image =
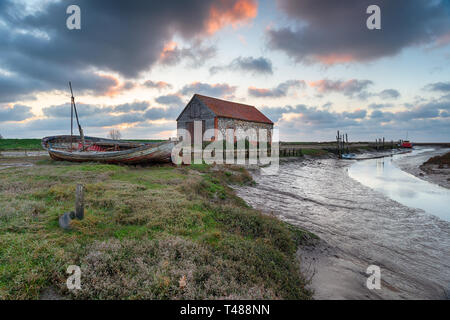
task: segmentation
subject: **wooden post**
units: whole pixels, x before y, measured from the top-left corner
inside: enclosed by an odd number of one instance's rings
[[[76,192],[75,209],[75,217],[81,220],[82,219],[84,218],[84,188],[82,184],[77,184],[76,188]]]
[[[385,139],[383,136],[383,150],[385,150]]]
[[[336,135],[337,143],[337,149],[338,157],[341,158],[341,152],[340,147],[341,149],[340,142],[340,134],[338,129],[337,132],[337,137]]]
[[[345,135],[346,139],[347,149],[347,153],[349,153],[349,148],[348,137],[347,132]]]

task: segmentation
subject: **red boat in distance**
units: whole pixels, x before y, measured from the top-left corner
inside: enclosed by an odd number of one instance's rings
[[[402,140],[401,147],[404,148],[412,148],[412,143],[410,141],[406,140],[404,140],[403,142]]]

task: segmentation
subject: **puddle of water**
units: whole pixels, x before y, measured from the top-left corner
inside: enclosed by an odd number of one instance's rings
[[[348,171],[350,177],[371,188],[406,206],[421,209],[446,221],[450,221],[450,190],[436,185],[418,178],[400,169],[395,165],[395,161],[401,160],[406,155],[395,155],[392,157],[359,161],[350,166]],[[423,149],[421,150],[415,150],[406,157],[412,157],[428,151],[431,149]]]

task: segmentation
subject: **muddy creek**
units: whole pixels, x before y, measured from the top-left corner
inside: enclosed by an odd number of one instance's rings
[[[448,213],[443,207],[449,202],[448,190],[432,185],[423,185],[424,181],[418,179],[416,188],[411,180],[417,179],[412,176],[405,177],[392,161],[401,161],[402,157],[415,157],[413,153],[389,158],[359,161],[343,161],[332,159],[296,161],[282,164],[276,176],[253,174],[257,186],[237,188],[237,193],[251,205],[288,222],[316,233],[322,240],[322,244],[313,250],[301,252],[304,265],[310,265],[314,272],[312,285],[318,299],[422,299],[447,299],[450,286],[450,225]],[[366,286],[366,270],[369,265],[378,265],[381,269],[382,289],[369,291]],[[425,208],[421,202],[429,202]],[[439,196],[433,193],[437,188]],[[384,166],[378,161],[384,161]]]
[[[450,190],[420,179],[400,169],[396,164],[407,158],[418,158],[417,156],[433,151],[433,149],[418,149],[409,154],[396,155],[379,159],[374,159],[357,162],[350,166],[349,171],[349,176],[362,184],[382,193],[388,197],[406,206],[421,209],[442,219],[450,222]]]

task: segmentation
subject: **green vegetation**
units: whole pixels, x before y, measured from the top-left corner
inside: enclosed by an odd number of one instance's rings
[[[0,139],[0,151],[13,150],[42,150],[41,141],[40,139]]]
[[[317,156],[321,156],[327,154],[328,152],[328,151],[321,149],[316,149],[302,148],[301,151],[303,155]]]
[[[305,245],[315,236],[250,208],[235,195],[229,184],[250,184],[254,182],[246,170],[238,167],[217,168],[205,165],[186,167],[160,166],[140,168],[89,163],[79,164],[41,160],[33,167],[12,168],[0,170],[0,275],[0,299],[39,299],[44,289],[51,288],[63,297],[79,299],[212,299],[224,298],[265,299],[310,299],[313,293],[305,288],[306,282],[300,271],[295,253],[298,245]],[[65,231],[58,227],[58,217],[67,211],[73,210],[75,183],[83,183],[85,187],[85,219],[72,221],[72,230]],[[82,290],[68,291],[66,287],[66,270],[69,265],[80,265],[82,272]]]

